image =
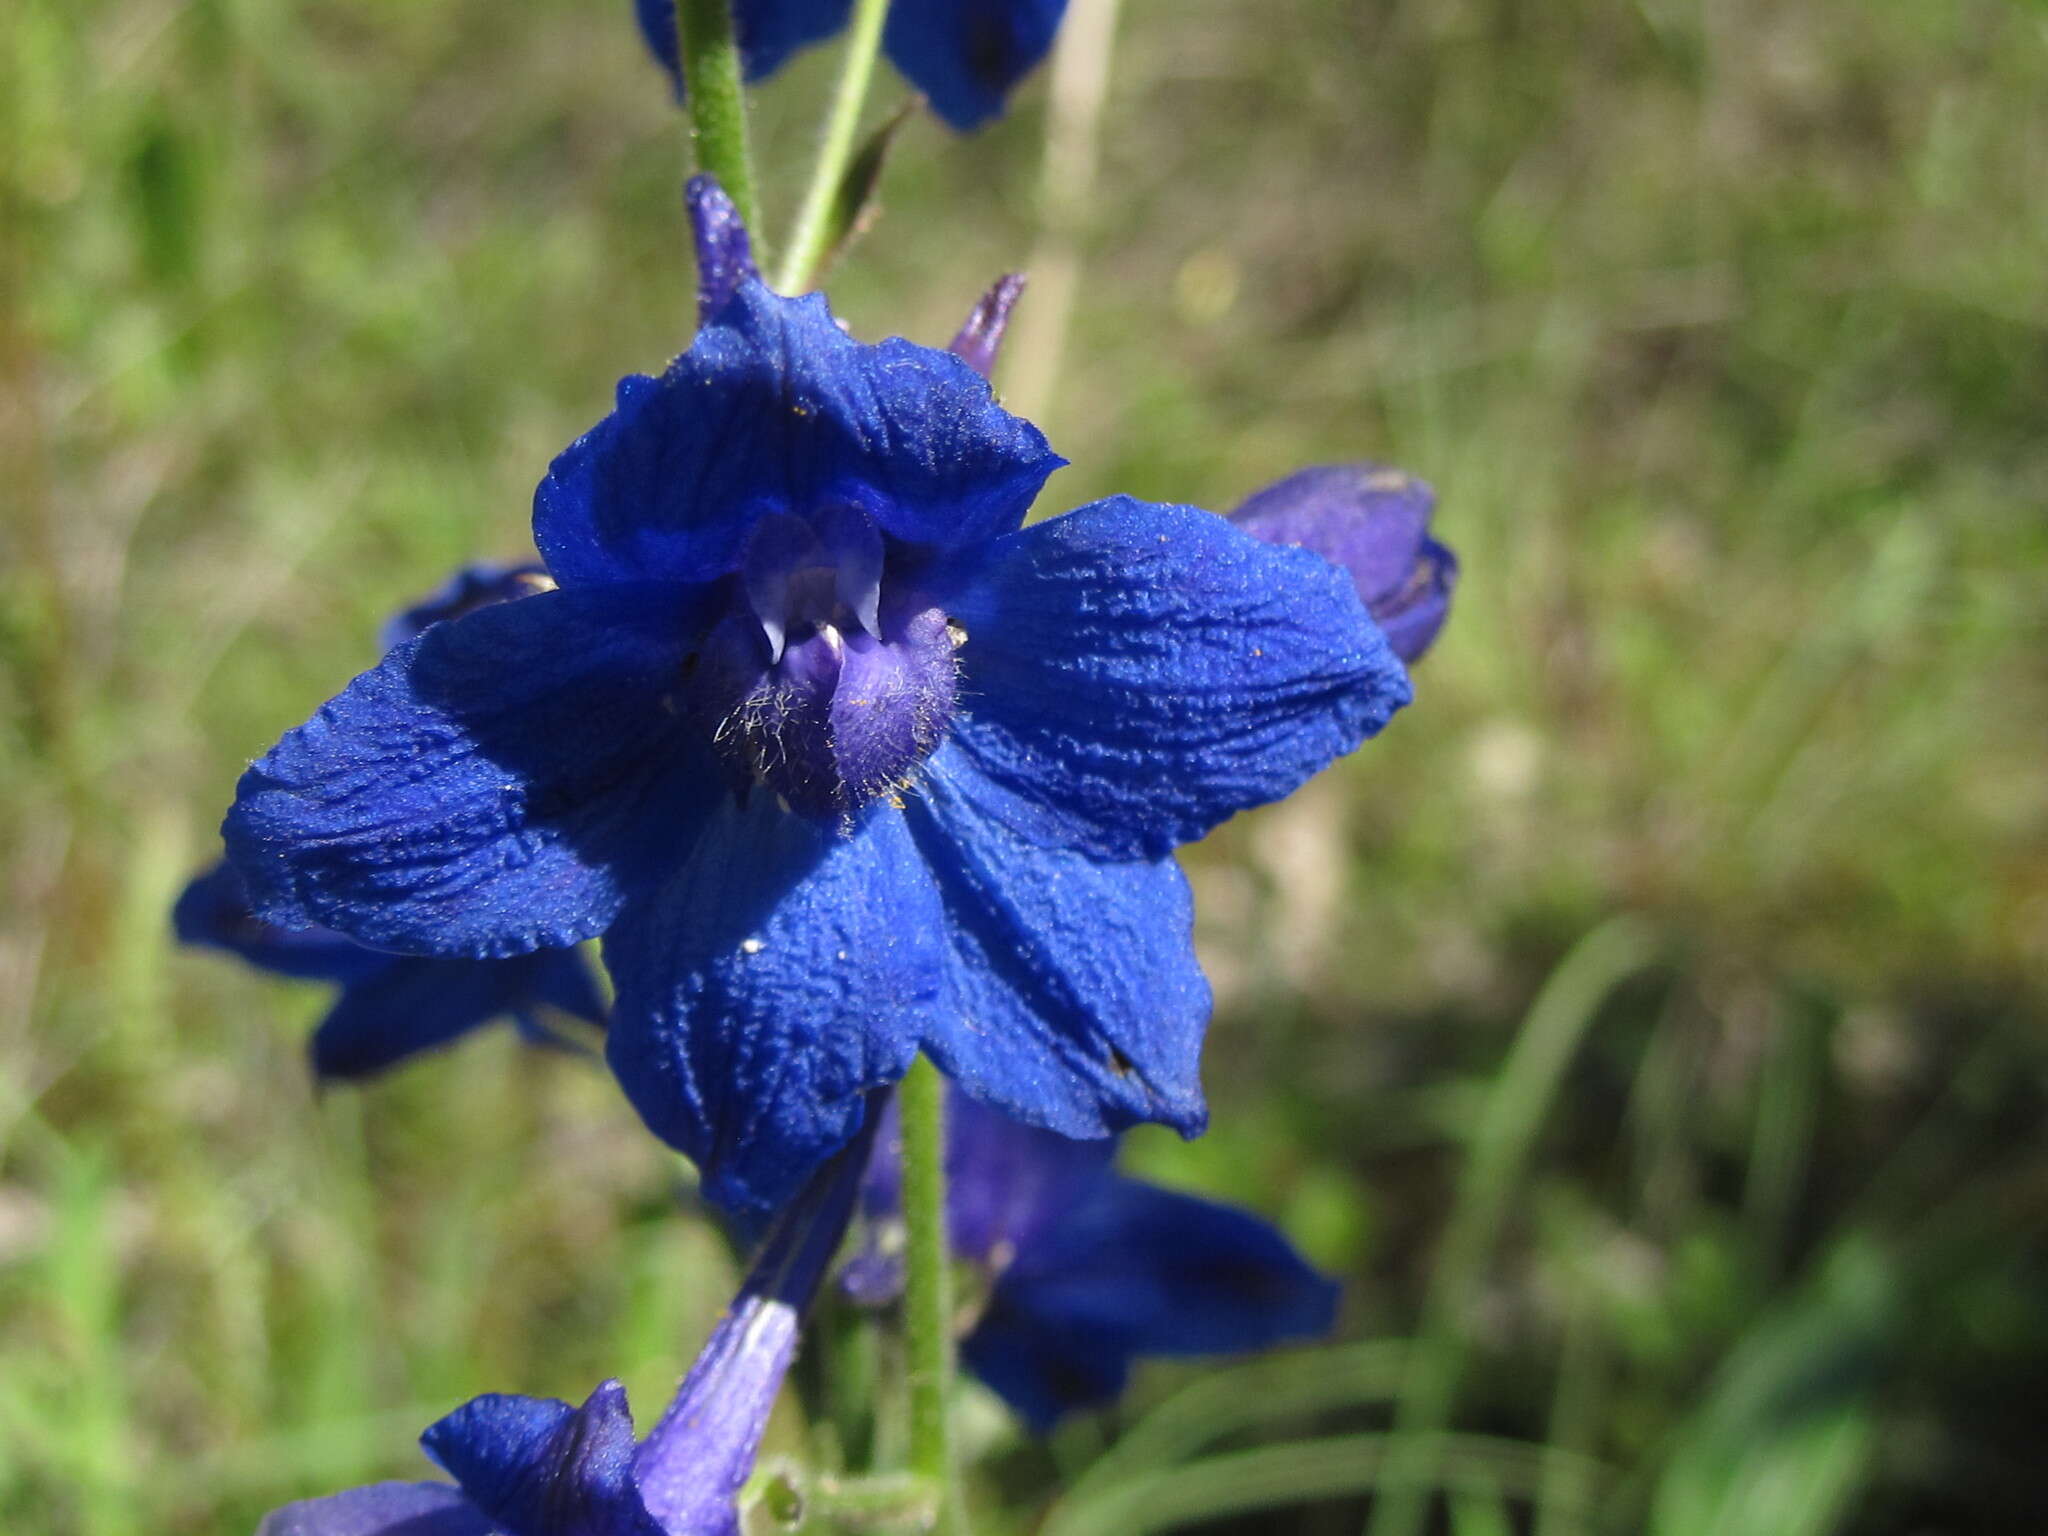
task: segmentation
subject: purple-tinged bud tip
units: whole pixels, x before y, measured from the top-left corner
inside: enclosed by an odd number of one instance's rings
[[[1266,542],[1308,548],[1349,572],[1360,597],[1403,663],[1412,663],[1427,650],[1444,623],[1459,567],[1451,551],[1428,535],[1436,495],[1427,484],[1400,471],[1368,463],[1304,469],[1253,494],[1229,517],[1233,523]]]
[[[495,1393],[474,1399],[429,1428],[421,1437],[425,1451],[455,1479],[473,1503],[507,1536],[663,1536],[643,1506],[632,1474],[636,1437],[623,1389],[617,1381],[606,1381],[579,1408],[558,1400]]]
[[[736,1498],[750,1473],[778,1390],[793,1358],[802,1317],[847,1229],[882,1106],[872,1101],[861,1133],[813,1176],[805,1188],[776,1218],[731,1308],[718,1323],[665,1414],[634,1455],[633,1475],[646,1511],[668,1536],[736,1536]]]
[[[733,202],[713,176],[698,173],[686,183],[684,198],[692,229],[698,269],[698,323],[707,323],[745,282],[759,275],[752,256],[750,236]]]
[[[1022,273],[1010,273],[1000,278],[977,303],[947,348],[986,379],[992,375],[1006,330],[1011,311],[1024,291],[1026,280]]]

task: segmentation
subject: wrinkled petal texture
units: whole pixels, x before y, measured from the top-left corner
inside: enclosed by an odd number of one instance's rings
[[[821,1159],[847,1141],[863,1121],[863,1093],[900,1078],[932,1024],[941,986],[939,897],[897,810],[879,802],[846,834],[791,814],[757,791],[744,808],[731,801],[713,820],[691,860],[650,900],[634,902],[605,940],[606,961],[617,987],[607,1053],[626,1092],[654,1132],[692,1158],[704,1173],[706,1197],[727,1210],[756,1213],[786,1201]]]
[[[1066,8],[1066,0],[893,0],[885,32],[884,46],[893,63],[929,100],[934,111],[957,131],[969,131],[1001,113],[1010,89],[1046,56]]]
[[[352,1489],[331,1496],[291,1503],[269,1514],[258,1528],[257,1536],[491,1536],[492,1522],[460,1490],[447,1484],[386,1482]]]
[[[565,586],[620,581],[704,582],[736,568],[746,534],[765,512],[808,514],[836,501],[865,509],[883,532],[913,543],[947,545],[975,542],[1017,526],[1046,476],[1063,463],[1036,428],[1000,409],[985,382],[955,356],[898,339],[865,346],[837,327],[821,294],[787,300],[748,280],[660,379],[632,376],[620,383],[615,411],[557,458],[535,495],[534,537],[554,577]]]
[[[1157,857],[1242,810],[1281,797],[1384,725],[1412,697],[1407,676],[1342,571],[1307,551],[1269,545],[1200,510],[1115,497],[941,561],[929,578],[934,595],[964,627],[962,701],[953,739],[1000,791],[989,803],[1020,836],[1113,858]]]
[[[718,784],[707,746],[684,725],[667,702],[682,652],[673,615],[616,590],[597,596],[552,591],[436,625],[357,680],[246,772],[222,832],[260,914],[277,920],[322,923],[376,948],[484,957],[569,945],[602,932],[635,882],[685,856],[709,807],[707,787]]]
[[[644,1508],[631,1473],[636,1439],[622,1386],[614,1380],[600,1386],[580,1409],[558,1400],[495,1393],[476,1398],[430,1427],[420,1438],[424,1448],[505,1536],[666,1536]]]
[[[738,0],[733,9],[746,79],[755,82],[773,73],[795,52],[834,34],[846,24],[853,0]],[[636,14],[646,46],[670,76],[679,97],[682,90],[674,0],[635,0]]]
[[[1199,1047],[1212,1002],[1192,946],[1192,903],[1186,881],[1171,859],[1106,861],[1064,849],[1039,847],[1012,832],[988,809],[995,791],[963,755],[950,745],[931,758],[904,815],[943,897],[945,1005],[925,1048],[962,1090],[1028,1123],[1077,1137],[1101,1137],[1140,1121],[1162,1121],[1191,1136],[1207,1122],[1198,1076]]]
[[[1100,1403],[1120,1392],[1131,1358],[1142,1355],[1205,1355],[1241,1352],[1324,1335],[1334,1326],[1338,1287],[1312,1269],[1274,1227],[1247,1212],[1111,1175],[1040,1234],[1001,1276],[983,1319],[963,1346],[962,1360],[1041,1431],[1064,1411]]]

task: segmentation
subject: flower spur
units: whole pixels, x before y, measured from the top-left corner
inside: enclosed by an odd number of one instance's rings
[[[947,1213],[953,1257],[980,1270],[988,1288],[961,1341],[961,1361],[1041,1434],[1068,1412],[1102,1406],[1120,1395],[1137,1358],[1231,1355],[1321,1337],[1334,1327],[1339,1287],[1308,1265],[1276,1228],[1249,1212],[1124,1177],[1113,1170],[1114,1140],[1076,1141],[1018,1123],[955,1093],[947,1111]],[[892,1112],[880,1127],[861,1196],[867,1237],[840,1281],[856,1302],[885,1303],[900,1290],[900,1151]]]

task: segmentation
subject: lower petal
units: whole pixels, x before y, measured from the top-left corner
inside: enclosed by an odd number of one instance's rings
[[[650,1127],[699,1165],[707,1199],[735,1212],[767,1210],[789,1199],[816,1165],[852,1137],[863,1121],[865,1091],[901,1078],[929,1026],[940,990],[938,897],[897,809],[877,804],[847,834],[794,815],[757,790],[745,807],[731,802],[712,819],[690,861],[651,897],[631,903],[605,939],[605,959],[618,988],[606,1052],[626,1092]]]
[[[1334,1326],[1339,1288],[1308,1265],[1275,1227],[1245,1211],[1110,1175],[1043,1232],[998,1281],[987,1310],[962,1347],[962,1361],[1042,1433],[1064,1412],[1104,1404],[1119,1394],[1137,1357],[1230,1354],[1323,1336]]]
[[[989,808],[995,798],[986,780],[950,745],[931,758],[907,819],[944,897],[947,995],[940,1030],[924,1042],[935,1061],[966,1092],[1024,1122],[1075,1137],[1100,1137],[1142,1121],[1161,1121],[1191,1137],[1207,1123],[1197,1064],[1212,997],[1193,954],[1191,893],[1173,859],[1104,860],[1068,850],[1041,848],[1010,830]]]
[[[1181,1356],[1238,1353],[1325,1334],[1334,1326],[1339,1287],[1308,1265],[1277,1227],[1248,1211],[1121,1177],[1105,1178],[1012,1267],[1001,1282],[1013,1303],[1040,1317],[1114,1338],[1133,1353]]]
[[[321,1079],[361,1079],[383,1071],[412,1055],[444,1045],[504,1012],[512,1005],[503,968],[524,966],[526,960],[478,961],[424,957],[391,957],[378,975],[347,988],[311,1037],[309,1052],[314,1072]]]

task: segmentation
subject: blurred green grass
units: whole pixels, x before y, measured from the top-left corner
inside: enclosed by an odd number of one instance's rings
[[[1263,1363],[1272,1412],[1182,1406],[1093,1485],[1109,1498],[1172,1465],[1169,1488],[1318,1488],[1314,1502],[1205,1529],[1355,1531],[1406,1369],[1455,1350],[1440,1522],[1464,1531],[2008,1531],[2048,1522],[2034,1389],[2048,1367],[2048,1159],[2044,1159],[2048,492],[2048,14],[2033,4],[1818,6],[1779,1],[1129,0],[1064,368],[1039,417],[1066,456],[1049,509],[1114,490],[1221,507],[1298,464],[1374,456],[1430,478],[1467,571],[1452,624],[1396,728],[1290,803],[1235,822],[1190,856],[1220,1009],[1209,1058],[1216,1131],[1192,1146],[1134,1137],[1134,1164],[1276,1213],[1352,1285],[1346,1336],[1398,1349],[1344,1391],[1316,1354]],[[0,43],[0,849],[0,1528],[50,1532],[238,1531],[286,1496],[419,1469],[410,1438],[436,1412],[486,1388],[574,1394],[617,1372],[650,1411],[722,1302],[728,1260],[702,1226],[672,1216],[674,1172],[595,1072],[483,1039],[364,1093],[311,1098],[299,1051],[318,999],[170,949],[164,918],[245,761],[368,658],[377,620],[463,558],[520,552],[530,491],[551,454],[604,412],[617,375],[658,365],[690,331],[680,128],[618,5],[303,0],[16,0]],[[877,228],[831,285],[856,330],[943,339],[990,275],[1023,262],[1035,236],[1043,86],[983,138],[906,133]],[[1644,925],[1654,958],[1590,1001],[1517,1157],[1493,1167],[1483,1241],[1448,1299],[1439,1245],[1502,1114],[1519,1021],[1559,961],[1617,912]],[[1120,1414],[1029,1447],[990,1426],[989,1487],[1029,1507],[1200,1370],[1155,1368]],[[762,94],[770,207],[787,213],[831,63],[816,56]],[[1056,1528],[1136,1519],[1079,1489]]]

